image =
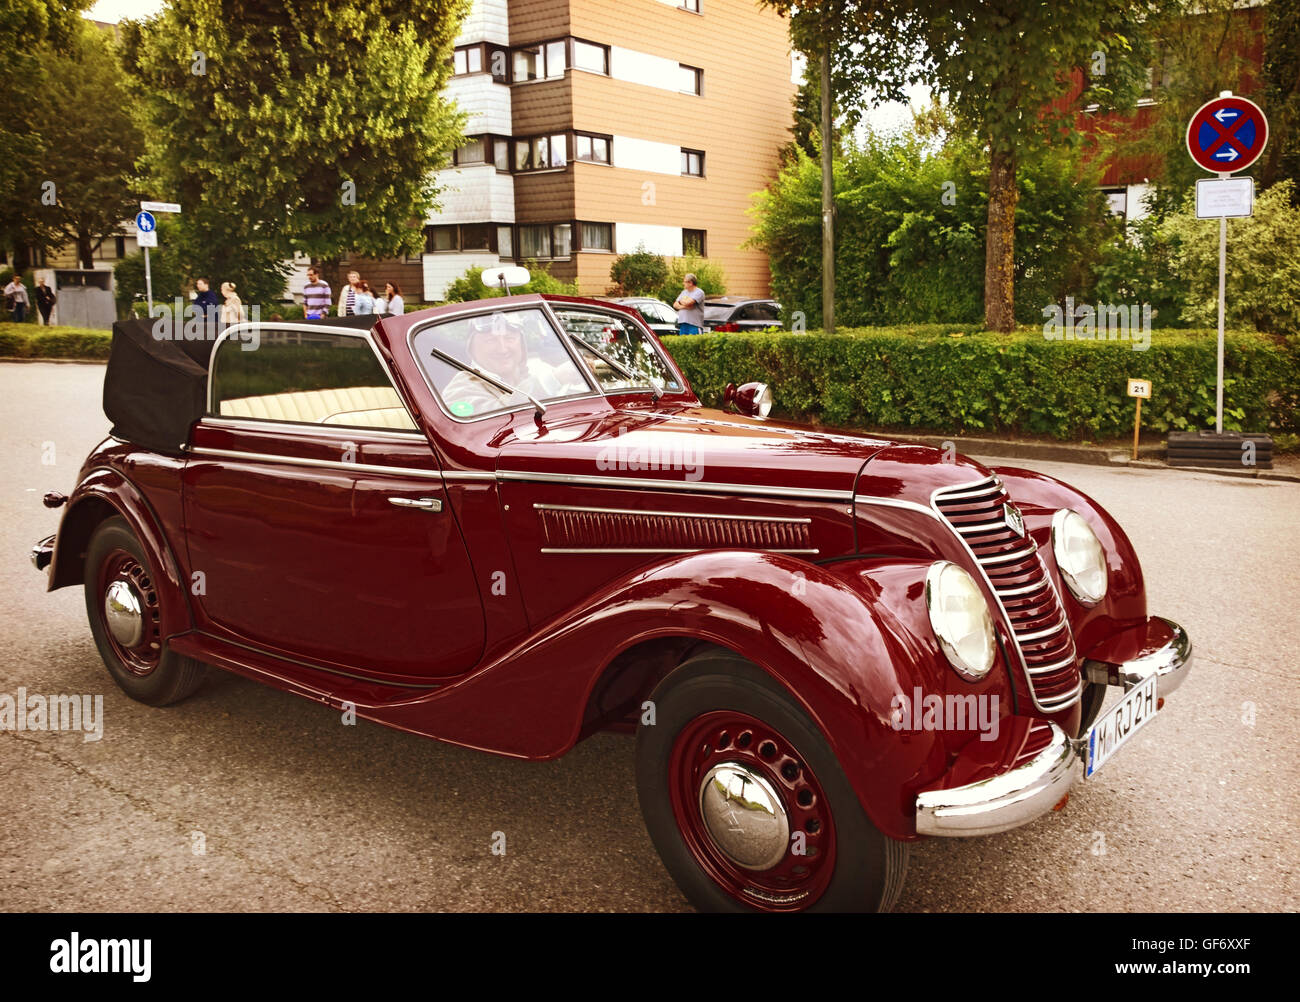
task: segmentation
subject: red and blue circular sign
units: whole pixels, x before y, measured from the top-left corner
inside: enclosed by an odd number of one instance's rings
[[[1214,99],[1204,104],[1193,114],[1187,130],[1186,143],[1192,159],[1205,170],[1218,173],[1233,173],[1247,168],[1260,157],[1268,138],[1268,124],[1262,109],[1252,101],[1241,97],[1229,96]]]

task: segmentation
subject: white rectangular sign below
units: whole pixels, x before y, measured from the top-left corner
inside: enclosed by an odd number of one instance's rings
[[[1232,177],[1219,179],[1198,179],[1196,185],[1196,218],[1249,217],[1253,214],[1254,184],[1252,177]]]
[[[158,244],[157,230],[143,231],[138,230],[136,234],[137,246],[141,248],[151,247],[156,248]]]
[[[177,213],[181,213],[181,206],[177,203],[148,201],[143,201],[140,203],[142,210],[149,212]]]

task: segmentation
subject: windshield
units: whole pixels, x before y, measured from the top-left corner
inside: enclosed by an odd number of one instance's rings
[[[542,401],[592,392],[592,385],[576,364],[542,309],[531,307],[450,320],[417,331],[412,341],[413,351],[451,415],[467,418],[530,404],[530,397]],[[509,388],[510,392],[437,356],[437,352],[478,369]]]
[[[552,304],[557,316],[568,332],[637,377],[632,380],[592,352],[582,352],[582,357],[607,393],[658,386],[668,393],[681,391],[682,387],[648,335],[631,320],[611,313]]]

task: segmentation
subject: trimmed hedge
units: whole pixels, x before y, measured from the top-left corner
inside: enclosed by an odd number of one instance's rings
[[[64,326],[38,326],[6,322],[0,324],[0,357],[17,358],[94,359],[107,359],[111,342],[111,331]]]
[[[853,329],[837,333],[741,333],[666,337],[664,342],[705,404],[719,407],[726,382],[764,381],[774,393],[774,416],[838,427],[972,433],[1019,433],[1065,439],[1101,440],[1132,434],[1134,401],[1125,395],[1128,377],[1152,380],[1153,398],[1143,403],[1142,426],[1148,432],[1214,427],[1216,332],[1153,330],[1149,350],[1135,352],[1127,341],[1047,340],[1039,327],[1007,335],[934,326]],[[1225,429],[1291,432],[1300,429],[1300,340],[1234,330],[1225,336]]]
[[[1154,330],[1148,351],[1134,351],[1126,341],[1047,341],[1038,327],[1008,335],[966,331],[952,325],[853,329],[837,333],[741,333],[667,337],[663,340],[705,404],[719,407],[726,382],[769,382],[775,397],[775,416],[838,427],[968,433],[1008,432],[1097,441],[1131,434],[1134,403],[1125,393],[1127,378],[1151,379],[1154,397],[1143,406],[1143,429],[1157,433],[1214,426],[1215,331]],[[1291,434],[1300,432],[1300,339],[1233,330],[1225,338],[1225,428]],[[0,357],[107,359],[110,331],[0,323]]]

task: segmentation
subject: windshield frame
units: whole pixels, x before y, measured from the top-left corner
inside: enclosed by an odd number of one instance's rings
[[[604,396],[613,397],[634,394],[658,394],[663,397],[690,393],[689,384],[666,351],[647,322],[634,305],[601,303],[596,305],[579,300],[560,299],[555,301],[545,301],[552,314],[554,323],[568,332],[557,314],[559,309],[571,309],[575,311],[602,313],[613,316],[623,322],[631,322],[641,327],[640,333],[647,338],[661,364],[676,386],[666,384],[658,389],[652,384],[638,385],[607,390],[596,373],[585,353],[577,352],[589,374]]]
[[[451,412],[434,382],[431,374],[415,349],[415,339],[417,335],[431,328],[499,312],[510,313],[539,310],[588,386],[589,392],[542,398],[542,404],[591,399],[604,396],[598,380],[561,329],[558,318],[549,310],[546,301],[538,299],[507,305],[501,303],[502,296],[481,300],[482,306],[457,312],[451,315],[436,317],[411,325],[406,334],[407,347],[441,412],[450,419],[460,424],[470,424],[492,418],[499,418],[523,411],[537,413],[533,403],[526,400],[520,403],[469,416],[460,416]]]

